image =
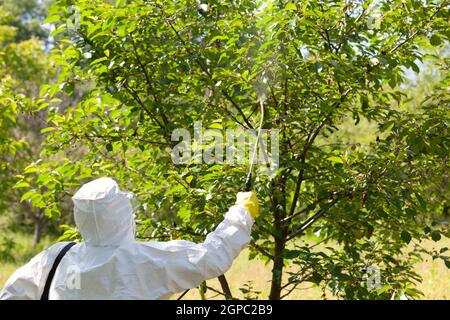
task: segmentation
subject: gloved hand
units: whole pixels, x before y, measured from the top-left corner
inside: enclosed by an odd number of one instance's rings
[[[252,217],[254,220],[259,214],[259,203],[255,192],[239,192],[237,195],[237,199],[236,204],[245,207]]]

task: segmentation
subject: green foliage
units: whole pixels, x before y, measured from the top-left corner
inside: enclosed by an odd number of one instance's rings
[[[240,288],[239,289],[243,294],[244,295],[244,299],[249,300],[257,300],[260,298],[261,292],[256,290],[254,290],[253,284],[250,280],[249,282],[247,282]]]
[[[22,231],[27,231],[36,226],[41,225],[43,211],[32,207],[30,201],[19,202],[20,198],[25,199],[21,193],[21,189],[32,186],[25,182],[17,184],[18,175],[30,172],[29,164],[39,157],[40,145],[43,139],[39,135],[40,130],[47,125],[45,121],[47,102],[38,96],[42,83],[50,83],[55,76],[55,69],[43,48],[45,43],[37,38],[41,30],[39,24],[33,24],[34,18],[38,19],[38,10],[34,10],[39,4],[35,1],[0,1],[0,130],[0,215],[8,217],[9,228],[23,227]],[[36,232],[35,244],[40,241],[41,232]],[[37,195],[34,199],[33,205],[39,201]]]
[[[43,40],[47,40],[48,32],[42,27],[42,23],[46,15],[46,11],[49,4],[53,3],[53,0],[0,0],[0,24],[6,24],[14,29],[14,34],[12,39],[9,39],[14,42],[21,42],[29,39],[35,37]]]
[[[16,245],[12,238],[3,236],[0,239],[0,261],[5,262],[15,262],[14,251],[16,251]]]
[[[7,230],[0,236],[0,262],[2,265],[2,271],[4,272],[3,268],[10,264],[14,264],[17,268],[26,263],[37,254],[51,245],[54,240],[52,237],[45,236],[39,245],[35,245],[33,242],[33,237],[28,234],[19,232],[11,232]],[[4,274],[2,274],[3,281],[6,281],[6,278],[3,278]]]

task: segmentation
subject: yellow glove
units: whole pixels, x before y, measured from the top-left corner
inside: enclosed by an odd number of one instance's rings
[[[255,192],[239,192],[237,195],[237,199],[236,204],[238,205],[242,205],[249,213],[252,217],[254,220],[259,214],[259,205],[257,197]]]

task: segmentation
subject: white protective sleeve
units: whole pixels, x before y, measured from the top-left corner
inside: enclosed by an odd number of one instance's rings
[[[202,243],[197,244],[192,242],[181,240],[177,240],[166,242],[149,242],[145,243],[149,250],[153,251],[148,257],[162,258],[164,262],[165,276],[157,280],[161,295],[171,294],[183,291],[197,286],[206,280],[217,277],[225,273],[231,266],[233,261],[248,244],[251,239],[251,229],[253,224],[253,220],[244,207],[236,205],[229,209],[225,216],[224,220],[219,224],[215,230],[207,235],[206,240]],[[162,256],[155,254],[154,249],[158,249],[165,252]]]

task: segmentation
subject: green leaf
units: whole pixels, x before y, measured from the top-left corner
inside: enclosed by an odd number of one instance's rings
[[[194,177],[191,175],[187,177],[185,178],[187,179],[185,179],[188,184],[190,184]]]
[[[448,269],[450,269],[450,260],[445,260],[445,264]]]
[[[22,202],[30,198],[37,193],[34,191],[29,191],[27,192],[26,193],[22,195],[20,202]]]
[[[377,289],[376,293],[379,295],[380,295],[389,290],[393,288],[392,287],[391,285],[383,285],[381,288]]]
[[[297,250],[290,250],[286,249],[284,254],[284,258],[290,260],[290,259],[294,259],[298,257],[299,255],[299,251]]]
[[[228,36],[220,35],[218,36],[213,37],[210,41],[210,43],[213,43],[219,40],[227,40],[228,38]]]
[[[220,123],[213,123],[208,127],[211,129],[217,129],[222,130],[223,128],[222,124]]]
[[[419,73],[420,73],[420,69],[417,65],[416,63],[412,62],[411,61],[410,65],[414,72]]]
[[[24,169],[24,173],[26,174],[38,172],[39,170],[36,166],[32,165],[29,166]]]
[[[48,17],[44,20],[44,24],[51,23],[58,21],[61,19],[59,15],[53,15]]]
[[[365,95],[363,96],[361,96],[361,108],[363,112],[366,112],[369,107],[369,101],[367,96]]]
[[[113,150],[113,147],[111,143],[109,143],[105,145],[106,150],[110,152]]]
[[[39,132],[42,134],[56,130],[58,129],[54,127],[48,127],[43,129]]]
[[[412,238],[409,232],[405,231],[402,231],[401,234],[401,238],[404,242],[408,244],[410,242]]]
[[[327,158],[327,160],[333,163],[344,163],[343,159],[341,157],[335,156],[331,156]]]
[[[20,182],[13,187],[16,189],[28,187],[30,187],[30,184],[26,182]]]
[[[102,57],[100,58],[99,58],[91,62],[91,65],[94,65],[107,60],[109,59],[106,57]]]
[[[229,56],[226,54],[228,53],[224,52],[220,55],[218,62],[220,64],[222,60],[223,59]]]
[[[415,192],[416,199],[417,199],[419,203],[421,208],[424,210],[426,210],[427,209],[427,205],[425,201],[422,197],[418,192]]]
[[[297,9],[296,4],[291,2],[289,3],[285,6],[284,10],[288,11],[292,11]]]
[[[116,8],[124,6],[126,4],[126,0],[117,0],[115,4],[115,7],[118,7]]]
[[[416,298],[421,296],[424,294],[421,291],[415,288],[407,288],[405,291],[405,292],[408,296]]]
[[[436,34],[434,34],[430,39],[430,44],[434,46],[437,46],[441,44],[442,42],[440,37]]]
[[[441,234],[439,232],[435,231],[434,230],[431,234],[431,236],[432,240],[436,242],[440,240],[441,238]]]
[[[51,32],[50,36],[52,36],[53,37],[66,30],[68,28],[64,25],[62,25],[60,26]]]

